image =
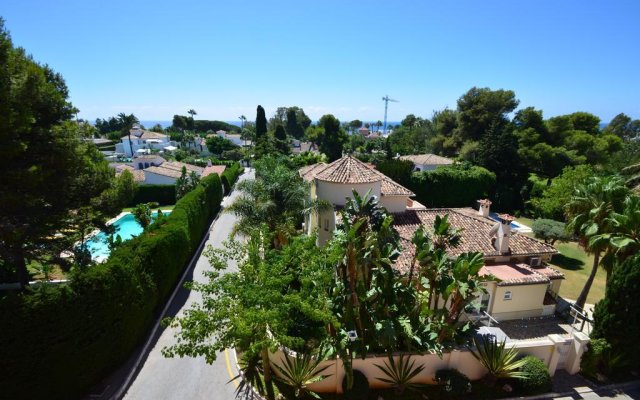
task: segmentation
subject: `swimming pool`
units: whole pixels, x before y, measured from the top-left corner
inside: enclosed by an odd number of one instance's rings
[[[515,231],[519,233],[528,233],[533,232],[531,228],[515,221],[512,221],[510,224],[511,228]],[[500,221],[499,220],[498,214],[494,212],[490,212],[490,218],[496,221]]]
[[[142,227],[136,221],[132,213],[126,213],[114,220],[112,223],[116,230],[115,235],[119,235],[124,242],[136,236],[140,235],[143,231]],[[93,260],[101,262],[107,259],[111,253],[107,243],[107,234],[101,231],[96,234],[87,241],[86,244],[88,249],[91,254]],[[171,211],[163,211],[164,215],[170,214]],[[157,218],[157,212],[152,215],[153,219]]]

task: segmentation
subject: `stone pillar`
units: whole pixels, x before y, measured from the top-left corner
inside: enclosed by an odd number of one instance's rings
[[[580,365],[582,356],[586,350],[590,339],[585,333],[578,331],[575,332],[573,332],[573,342],[569,352],[566,365],[566,369],[569,374],[577,374],[580,370]]]
[[[556,334],[548,335],[549,339],[554,343],[553,347],[551,349],[552,354],[549,360],[548,369],[551,376],[555,374],[559,362],[562,356],[566,354],[569,350],[569,346],[571,339],[564,338],[562,335]]]

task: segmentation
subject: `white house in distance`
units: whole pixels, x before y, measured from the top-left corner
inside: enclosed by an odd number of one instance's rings
[[[121,138],[121,143],[117,143],[115,147],[116,153],[123,153],[129,157],[136,155],[149,154],[151,150],[172,151],[177,149],[175,142],[170,141],[169,136],[164,134],[141,129],[139,125],[134,125],[130,131],[131,139],[131,146],[130,143],[129,136],[125,136]]]
[[[400,159],[410,161],[414,164],[414,171],[426,171],[433,170],[440,166],[452,165],[454,161],[448,158],[440,156],[433,154],[421,154],[419,155],[409,155],[401,156]]]
[[[557,252],[553,247],[535,239],[515,232],[511,225],[513,217],[501,214],[497,221],[490,217],[489,211],[491,202],[485,199],[480,201],[480,209],[464,208],[450,208],[428,209],[411,199],[413,193],[376,170],[349,155],[329,164],[320,163],[301,168],[299,172],[302,178],[311,183],[311,199],[323,199],[333,204],[334,208],[308,216],[305,221],[305,231],[310,234],[316,229],[318,236],[318,245],[322,245],[330,238],[338,220],[336,211],[345,206],[347,197],[352,197],[352,190],[356,190],[361,196],[370,191],[380,199],[380,203],[394,216],[394,227],[400,236],[403,250],[394,267],[400,274],[407,274],[415,251],[411,240],[415,231],[421,226],[428,231],[432,230],[435,218],[447,216],[452,226],[461,230],[461,240],[459,246],[447,250],[452,257],[465,252],[481,252],[484,256],[485,264],[480,273],[493,279],[484,283],[487,293],[480,298],[478,313],[485,312],[497,320],[505,320],[550,315],[554,313],[563,274],[546,265]]]
[[[220,130],[216,131],[216,136],[229,140],[237,146],[242,147],[251,146],[251,141],[249,140],[244,140],[242,139],[240,134],[230,134],[223,130]]]

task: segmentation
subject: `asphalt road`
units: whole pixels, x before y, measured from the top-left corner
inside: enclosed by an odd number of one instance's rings
[[[167,328],[162,332],[155,345],[149,353],[143,366],[124,397],[127,400],[135,400],[150,399],[159,400],[188,399],[227,400],[235,398],[236,383],[227,383],[237,373],[232,353],[227,351],[219,354],[216,361],[210,365],[206,363],[203,357],[195,358],[165,358],[161,353],[162,348],[175,343],[175,329]],[[215,222],[211,230],[207,246],[221,247],[223,242],[227,239],[236,220],[235,215],[222,212]],[[180,314],[194,303],[201,300],[201,294],[184,289],[175,299],[171,314]],[[193,280],[205,282],[204,271],[210,269],[210,264],[206,258],[201,254],[193,271]],[[236,190],[223,200],[223,206],[230,205],[239,194]],[[248,171],[240,177],[241,180],[253,177],[253,171]],[[228,265],[228,272],[236,269],[236,265]]]

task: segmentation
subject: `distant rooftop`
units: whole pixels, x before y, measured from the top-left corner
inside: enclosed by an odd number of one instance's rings
[[[427,165],[450,165],[455,162],[451,159],[433,154],[421,154],[419,155],[407,155],[399,157],[402,160],[407,160],[413,162],[414,164]]]

